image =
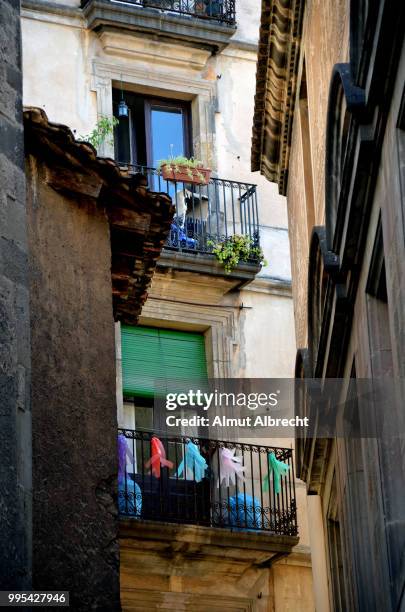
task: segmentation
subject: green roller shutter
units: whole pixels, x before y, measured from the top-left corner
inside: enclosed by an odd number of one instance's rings
[[[122,346],[123,391],[125,396],[134,396],[153,397],[158,390],[165,392],[177,380],[185,381],[189,380],[205,382],[207,378],[204,338],[202,334],[158,329],[158,328],[122,326],[121,334]]]

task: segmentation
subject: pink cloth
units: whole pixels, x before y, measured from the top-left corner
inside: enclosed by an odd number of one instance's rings
[[[217,484],[218,488],[224,480],[226,487],[236,484],[236,477],[243,481],[245,480],[243,472],[245,471],[245,467],[241,466],[242,461],[242,457],[236,457],[235,454],[236,449],[220,448],[219,451],[219,471]]]

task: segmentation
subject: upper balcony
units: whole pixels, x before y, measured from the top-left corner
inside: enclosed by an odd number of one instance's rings
[[[83,12],[87,20],[87,27],[92,30],[99,31],[109,27],[149,33],[196,44],[215,52],[222,50],[228,43],[236,28],[236,13],[235,0],[86,0],[82,0],[82,6]]]
[[[136,182],[143,182],[153,191],[170,195],[175,206],[175,215],[159,261],[159,268],[174,268],[198,273],[225,277],[233,284],[232,288],[239,288],[252,281],[260,269],[260,263],[255,255],[246,261],[240,262],[229,274],[213,254],[213,246],[226,241],[233,236],[241,236],[249,238],[253,248],[260,245],[257,185],[220,178],[211,178],[208,184],[193,185],[183,181],[165,180],[156,168],[126,164],[120,164],[121,168],[134,176]]]

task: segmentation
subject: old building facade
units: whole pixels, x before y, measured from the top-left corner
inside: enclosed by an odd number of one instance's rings
[[[237,488],[216,486],[220,447],[198,431],[191,432],[212,473],[209,490],[194,477],[168,476],[167,466],[154,473],[149,464],[156,434],[177,475],[189,441],[186,435],[174,441],[161,430],[159,414],[152,410],[150,381],[163,366],[163,379],[196,372],[205,378],[292,377],[294,356],[293,319],[285,201],[267,181],[249,172],[250,134],[256,68],[259,3],[165,1],[121,3],[97,0],[83,3],[28,1],[22,7],[24,99],[26,114],[27,167],[30,220],[32,331],[36,358],[32,394],[34,405],[34,586],[53,587],[69,566],[69,583],[77,609],[102,609],[249,610],[313,609],[304,484],[294,480],[291,440],[255,440],[251,446],[228,442],[225,447],[251,465],[241,502]],[[157,161],[172,154],[198,157],[214,171],[210,184],[193,190],[186,181],[164,183],[156,170]],[[227,273],[213,255],[208,240],[220,241],[235,235],[260,243],[270,266],[261,268],[253,258]],[[77,138],[90,133],[101,117],[121,119],[113,135],[98,145],[98,160],[89,146],[77,143],[65,123]],[[265,489],[262,471],[271,450],[292,468],[280,491]],[[73,505],[54,531],[44,527],[65,504],[62,482],[69,475]],[[118,520],[114,503],[117,434],[131,457],[119,466]],[[174,203],[174,220],[168,225],[153,210],[168,205],[168,195]],[[81,364],[58,378],[61,345],[66,345],[66,362]],[[114,316],[116,366],[111,367],[113,328],[108,326]],[[49,422],[62,438],[60,443],[48,435]],[[166,245],[154,237],[166,228]],[[57,542],[71,536],[66,552]],[[78,447],[80,440],[86,449],[84,463]],[[40,381],[49,375],[52,383],[48,389]],[[116,373],[115,399],[112,395],[112,374]],[[118,599],[118,569],[121,583],[121,605]],[[110,279],[107,258],[113,258]],[[121,101],[127,110],[120,116]]]
[[[134,186],[131,177],[122,173],[112,160],[97,159],[95,150],[87,144],[77,142],[68,127],[50,123],[41,109],[26,109],[24,113],[28,223],[30,319],[32,366],[30,392],[32,407],[32,448],[33,512],[32,573],[34,590],[58,590],[62,581],[70,593],[70,606],[76,609],[120,609],[118,524],[116,508],[117,432],[114,320],[122,317],[122,303],[132,303],[132,321],[136,320],[145,299],[145,288],[149,283],[174,212],[170,199],[164,194],[157,195],[140,186]]]
[[[0,589],[29,589],[31,585],[31,539],[32,527],[31,504],[31,418],[29,385],[31,369],[30,348],[27,243],[27,224],[25,198],[22,104],[21,42],[20,11],[18,3],[1,2],[0,39],[0,250],[0,449],[0,520],[1,524]]]
[[[400,390],[404,375],[404,333],[405,327],[404,248],[405,242],[403,176],[404,161],[403,128],[405,67],[404,10],[402,2],[364,2],[276,1],[263,3],[252,155],[252,167],[279,184],[279,192],[287,196],[291,253],[294,308],[297,348],[296,377],[328,379],[387,379]],[[404,577],[403,548],[405,515],[402,502],[403,476],[402,414],[392,404],[378,423],[380,437],[357,439],[325,439],[315,434],[314,439],[297,440],[298,474],[307,484],[316,610],[403,610]],[[383,438],[383,431],[388,423],[396,429],[400,438]],[[297,410],[309,413],[311,407],[301,401]]]

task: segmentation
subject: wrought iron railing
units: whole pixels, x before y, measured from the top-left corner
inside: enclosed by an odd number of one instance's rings
[[[240,530],[261,530],[279,535],[297,536],[297,523],[293,455],[292,449],[214,440],[161,435],[157,438],[152,432],[124,429],[119,429],[119,446],[121,453],[118,491],[120,516],[149,520],[199,525]],[[278,478],[274,466],[274,461],[286,474]],[[229,467],[230,462],[236,467],[234,474]],[[123,445],[126,451],[122,455]]]
[[[194,17],[232,26],[236,26],[236,19],[235,0],[111,0],[121,2],[139,7],[158,10],[170,14],[181,15],[187,17]],[[89,0],[82,0],[83,7]]]
[[[152,191],[165,192],[171,196],[176,209],[175,215],[165,247],[177,250],[205,253],[210,253],[214,245],[227,239],[234,235],[247,236],[251,238],[252,247],[258,247],[260,240],[257,189],[257,185],[216,178],[211,178],[208,185],[198,185],[177,181],[170,181],[164,180],[158,170],[154,168],[124,164],[120,164],[134,174],[141,174],[147,177],[149,187]]]

